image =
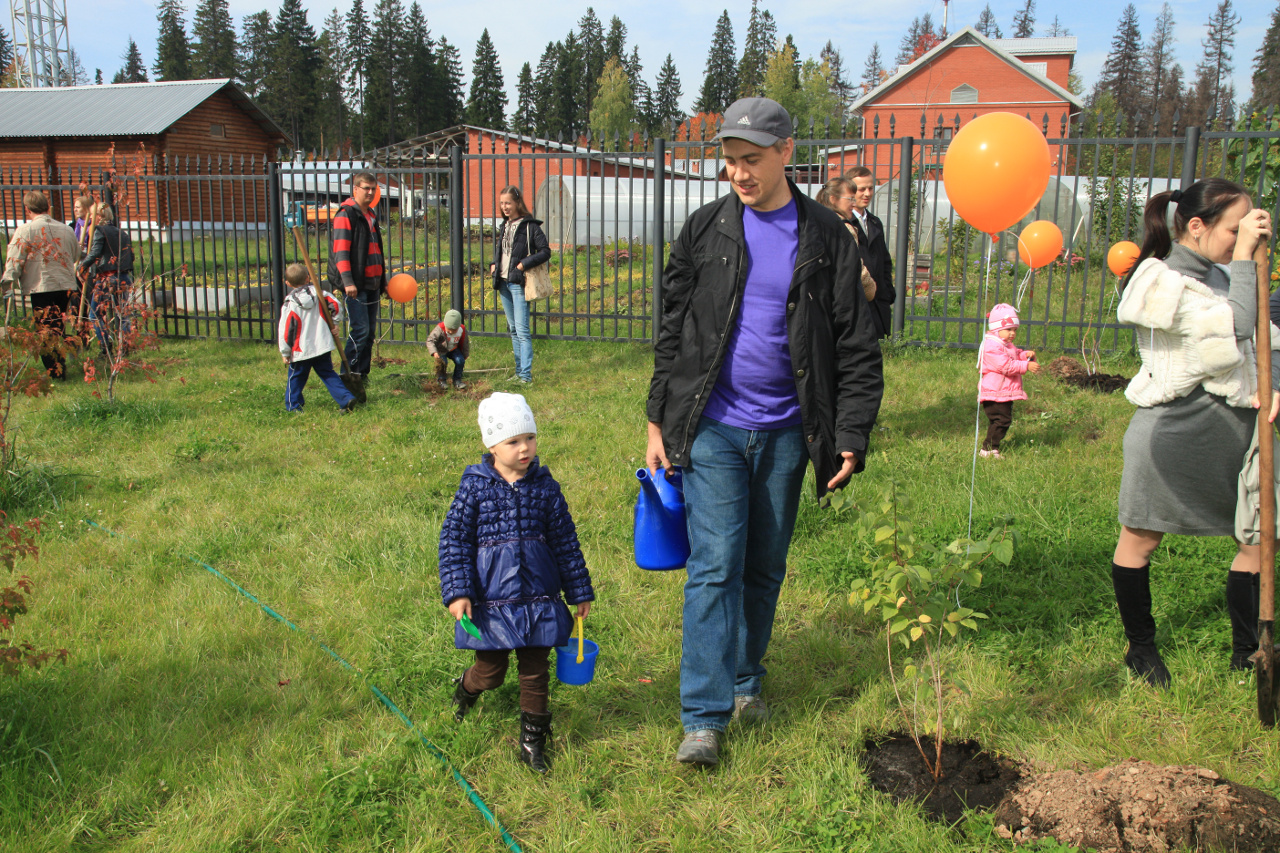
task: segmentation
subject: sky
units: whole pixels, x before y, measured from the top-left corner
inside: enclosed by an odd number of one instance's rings
[[[695,2],[688,0],[594,1],[579,3],[531,3],[527,0],[484,0],[478,3],[420,1],[434,37],[445,36],[461,50],[468,81],[476,43],[486,26],[497,49],[512,110],[516,78],[525,61],[535,68],[547,43],[563,39],[590,5],[607,31],[610,18],[616,14],[628,28],[628,48],[638,45],[646,79],[652,84],[666,55],[670,52],[680,74],[683,107],[690,109],[698,93],[715,24],[722,10],[729,10],[740,55],[750,10],[750,0]],[[868,5],[844,0],[806,0],[796,3],[762,0],[761,6],[775,14],[780,38],[791,33],[802,57],[816,56],[828,39],[841,51],[851,80],[857,81],[874,42],[889,65],[911,20],[928,12],[940,24],[944,10],[942,0],[904,0],[886,7],[876,3],[877,20],[868,20]],[[128,38],[135,39],[149,68],[155,63],[156,7],[144,0],[66,0],[69,37],[91,78],[98,67],[107,81],[122,66]],[[1123,7],[1115,0],[1037,0],[1036,11],[1037,36],[1057,18],[1079,40],[1075,68],[1090,89],[1103,67]],[[1233,7],[1242,20],[1236,35],[1234,79],[1239,100],[1250,93],[1253,62],[1278,0],[1233,0]],[[1192,80],[1215,0],[1169,0],[1175,17],[1175,59],[1184,66],[1184,79]],[[952,0],[949,11],[950,31],[975,23],[987,0]],[[317,34],[333,8],[349,9],[349,0],[302,0]],[[1025,0],[993,0],[990,5],[1005,36],[1011,35],[1013,16]],[[279,7],[259,0],[228,0],[239,33],[242,18],[267,8],[274,16]],[[1163,4],[1159,0],[1136,1],[1144,42]],[[188,34],[196,0],[186,0]],[[376,0],[364,0],[367,13]]]

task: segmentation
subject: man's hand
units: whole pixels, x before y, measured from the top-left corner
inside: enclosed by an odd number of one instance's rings
[[[353,298],[357,296],[358,291],[355,285],[346,285],[344,288],[344,292],[347,297]]]
[[[450,602],[448,606],[449,611],[456,621],[460,621],[464,614],[471,619],[472,607],[472,603],[470,598],[466,597],[460,597]]]
[[[852,474],[858,461],[856,455],[852,452],[846,451],[841,453],[844,460],[840,471],[827,483],[827,490],[833,490],[846,481]]]
[[[648,431],[646,457],[646,465],[651,475],[656,476],[657,469],[661,467],[666,472],[671,472],[674,467],[666,455],[662,437],[661,425],[649,421],[647,429]]]

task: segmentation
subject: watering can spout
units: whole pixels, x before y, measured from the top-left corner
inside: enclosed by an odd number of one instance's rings
[[[684,567],[690,552],[687,535],[684,499],[681,474],[678,470],[670,476],[653,477],[645,467],[635,471],[641,486],[635,508],[634,540],[637,565],[642,569],[664,571]]]

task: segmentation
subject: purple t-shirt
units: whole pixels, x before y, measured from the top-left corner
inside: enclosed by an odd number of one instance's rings
[[[743,429],[774,429],[801,424],[801,412],[792,370],[787,327],[787,297],[792,282],[798,250],[798,210],[793,198],[781,209],[762,213],[744,206],[743,219],[748,265],[742,306],[716,383],[703,413],[713,420]]]

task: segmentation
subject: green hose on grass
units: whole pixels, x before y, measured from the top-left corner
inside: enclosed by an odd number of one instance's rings
[[[375,685],[365,679],[367,685],[375,697],[402,722],[441,763],[462,789],[468,799],[488,824],[499,832],[502,839],[512,853],[522,853],[522,849],[477,792],[437,746],[433,744],[397,706]],[[297,633],[305,635],[342,666],[363,678],[363,674],[310,632],[304,632],[293,623],[221,572],[208,564],[186,556],[190,562],[203,568],[243,596],[257,605],[269,616]],[[136,541],[125,535],[104,527],[89,519],[82,519],[85,523],[111,536],[132,542]]]

